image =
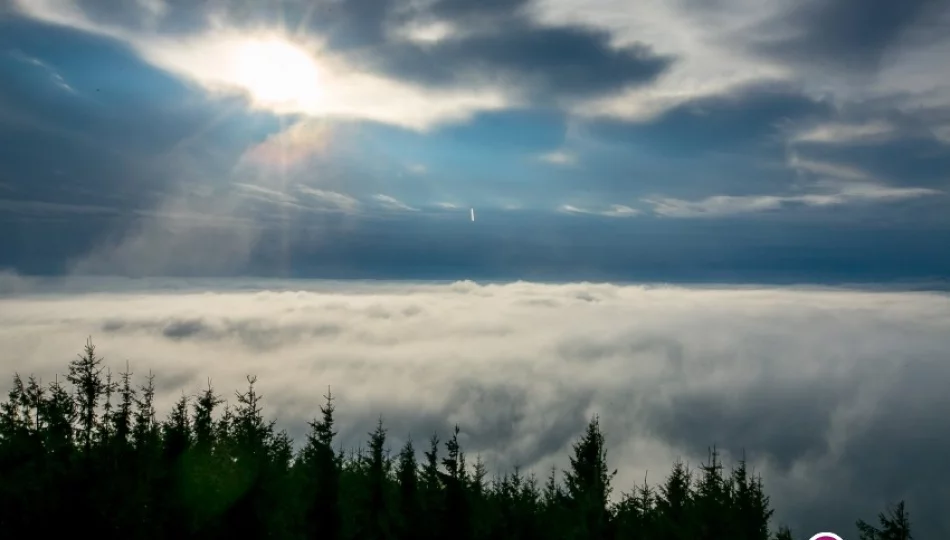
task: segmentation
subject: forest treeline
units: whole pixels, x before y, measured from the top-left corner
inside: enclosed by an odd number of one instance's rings
[[[163,420],[156,417],[154,376],[136,386],[128,370],[113,378],[91,343],[68,365],[68,374],[48,384],[16,375],[8,399],[0,408],[0,530],[6,538],[224,539],[247,538],[298,539],[454,539],[790,540],[794,536],[785,526],[771,530],[772,508],[761,477],[752,473],[743,460],[726,470],[715,449],[695,471],[676,461],[667,477],[656,488],[643,484],[617,498],[611,498],[614,473],[608,465],[604,437],[595,417],[573,446],[569,467],[540,477],[515,470],[492,478],[481,459],[470,460],[459,443],[458,427],[443,440],[436,435],[418,445],[410,441],[391,456],[382,420],[369,433],[365,449],[343,451],[335,437],[333,397],[328,392],[305,440],[296,444],[262,414],[261,396],[255,390],[253,376],[231,407],[210,386],[197,396],[182,397]],[[910,524],[902,502],[870,524],[857,522],[861,540],[910,540]]]

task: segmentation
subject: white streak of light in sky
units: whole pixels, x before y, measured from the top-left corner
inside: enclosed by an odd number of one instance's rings
[[[470,210],[471,220],[473,223],[475,220],[474,208],[473,208]]]

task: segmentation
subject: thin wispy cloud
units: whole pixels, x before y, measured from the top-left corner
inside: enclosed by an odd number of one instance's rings
[[[792,169],[815,174],[819,176],[851,181],[864,181],[873,179],[870,173],[853,166],[803,158],[797,154],[792,154],[789,159],[788,164]]]
[[[257,185],[241,183],[236,183],[235,186],[242,195],[249,198],[253,198],[277,204],[294,205],[299,206],[296,197],[285,192]]]
[[[565,151],[555,151],[542,154],[537,158],[541,161],[548,164],[560,166],[567,166],[577,164],[577,157],[572,153]]]
[[[894,135],[896,130],[893,126],[883,121],[876,121],[860,124],[852,124],[832,123],[816,125],[805,129],[793,136],[791,142],[797,142],[839,144],[859,142],[877,142],[885,140]]]
[[[415,212],[419,209],[410,206],[392,196],[383,194],[377,194],[372,197],[376,202],[385,208],[393,210]]]
[[[884,203],[929,196],[940,195],[940,191],[924,188],[909,188],[893,187],[863,182],[840,182],[830,181],[816,183],[816,187],[823,188],[812,193],[796,195],[778,195],[714,196],[695,201],[672,198],[647,198],[642,201],[652,206],[652,211],[659,216],[681,218],[719,217],[778,210],[785,206],[798,205],[816,207],[839,206],[860,203]]]
[[[423,175],[428,172],[428,168],[423,164],[415,163],[417,164],[410,164],[407,168],[411,173],[419,175]]]
[[[633,217],[641,214],[641,211],[625,205],[612,205],[605,209],[598,209],[584,208],[569,204],[564,204],[559,207],[560,212],[571,214],[579,214],[596,215],[608,217]]]
[[[67,83],[60,73],[53,67],[38,58],[25,54],[22,51],[14,50],[7,53],[13,58],[17,60],[34,66],[46,72],[53,83],[61,89],[69,93],[76,93],[75,89]]]
[[[330,207],[349,212],[356,211],[360,206],[360,202],[355,198],[345,194],[333,191],[318,189],[301,185],[295,186],[298,192]]]

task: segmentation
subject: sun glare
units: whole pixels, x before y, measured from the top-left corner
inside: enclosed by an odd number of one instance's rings
[[[260,105],[279,108],[305,108],[313,105],[321,98],[321,83],[319,69],[311,55],[299,47],[285,40],[275,38],[263,40],[256,40],[243,43],[236,52],[235,73],[236,81],[248,91],[255,102]]]

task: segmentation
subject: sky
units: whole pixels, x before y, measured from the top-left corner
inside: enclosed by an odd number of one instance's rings
[[[340,397],[341,436],[350,445],[362,439],[381,411],[397,438],[462,424],[465,443],[498,471],[518,464],[540,471],[565,463],[571,441],[593,413],[601,412],[620,490],[664,474],[677,455],[698,463],[711,443],[735,456],[744,448],[764,475],[780,519],[800,531],[851,530],[855,518],[873,519],[886,503],[905,497],[922,538],[948,538],[947,447],[950,254],[950,2],[935,0],[206,0],[0,0],[0,366],[52,377],[92,335],[110,365],[158,372],[163,404],[214,379],[225,394],[256,372],[270,413],[298,436],[328,383]]]
[[[129,367],[139,382],[151,370],[156,376],[159,412],[163,417],[182,394],[194,396],[211,381],[218,394],[234,403],[233,391],[245,388],[245,375],[257,375],[266,415],[300,441],[330,386],[336,398],[340,443],[346,448],[363,445],[381,413],[395,450],[411,435],[418,445],[436,431],[444,438],[456,422],[471,463],[479,453],[494,474],[518,466],[545,479],[552,466],[567,467],[572,444],[593,414],[600,414],[617,495],[644,481],[661,482],[677,457],[697,466],[715,443],[730,464],[743,453],[762,476],[777,513],[772,524],[790,524],[799,539],[829,530],[852,539],[857,518],[873,521],[886,504],[905,498],[917,538],[946,538],[950,533],[947,450],[950,446],[949,407],[950,297],[945,293],[806,287],[701,287],[515,282],[504,284],[300,280],[72,278],[54,281],[8,276],[0,283],[0,351],[5,373],[33,373],[49,382],[91,337],[113,373]]]
[[[950,198],[950,76],[943,65],[950,52],[950,11],[943,1],[796,0],[642,1],[514,0],[180,1],[0,0],[0,230],[7,245],[0,252],[0,266],[24,274],[84,274],[434,279],[503,279],[793,283],[932,281],[950,274]]]

